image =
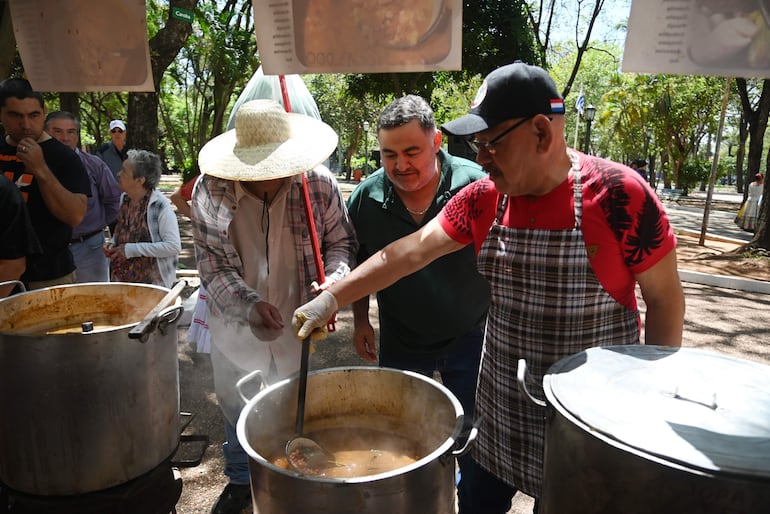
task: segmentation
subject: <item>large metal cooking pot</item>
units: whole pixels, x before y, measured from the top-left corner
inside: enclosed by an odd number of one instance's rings
[[[76,495],[103,489],[126,482],[156,467],[173,453],[179,443],[179,390],[176,322],[182,306],[170,307],[154,317],[146,342],[129,337],[129,332],[168,295],[169,289],[145,284],[100,283],[53,287],[19,294],[0,301],[0,480],[15,491],[37,495]],[[85,333],[79,329],[83,323],[93,323],[93,330]],[[74,328],[75,332],[50,334]]]
[[[701,350],[640,345],[593,348],[566,358],[553,365],[543,380],[548,404],[543,492],[540,505],[543,514],[598,513],[651,514],[669,513],[730,514],[770,512],[770,367]]]
[[[283,455],[286,442],[294,435],[298,381],[294,378],[280,382],[262,391],[249,401],[242,411],[237,424],[238,440],[248,453],[254,512],[266,514],[389,514],[394,513],[444,514],[454,512],[455,490],[455,456],[464,452],[475,436],[473,430],[463,448],[457,449],[457,440],[463,431],[464,417],[462,407],[450,391],[440,384],[419,374],[394,369],[370,367],[328,368],[309,374],[305,411],[305,432],[334,427],[356,427],[385,429],[419,442],[426,452],[413,464],[385,473],[370,476],[342,479],[308,476],[274,465],[271,461]]]

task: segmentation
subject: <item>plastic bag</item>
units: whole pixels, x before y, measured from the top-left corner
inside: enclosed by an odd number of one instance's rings
[[[240,106],[247,101],[258,99],[272,99],[284,106],[280,83],[279,75],[264,75],[261,65],[251,78],[238,98],[230,115],[227,125],[227,130],[234,128],[235,114]],[[316,103],[300,75],[293,74],[284,76],[291,106],[291,112],[302,114],[321,120],[321,116]]]

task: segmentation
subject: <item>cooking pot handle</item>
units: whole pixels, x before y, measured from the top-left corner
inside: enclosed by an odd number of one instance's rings
[[[157,321],[155,324],[160,332],[165,336],[166,327],[180,319],[184,311],[184,305],[177,305],[166,308],[157,315]]]
[[[135,339],[139,339],[144,343],[148,338],[148,334],[153,330],[163,310],[172,305],[187,284],[186,280],[180,280],[145,317],[142,321],[132,328],[129,332],[129,338]]]
[[[184,305],[175,305],[167,308],[163,310],[150,320],[150,322],[146,325],[138,338],[141,343],[146,343],[148,340],[152,332],[157,328],[162,335],[165,335],[167,326],[177,321],[181,316],[184,310]],[[133,337],[130,333],[129,337]]]
[[[464,455],[469,451],[471,443],[476,439],[480,427],[483,421],[483,416],[482,416],[475,420],[469,428],[464,427],[466,416],[462,416],[458,419],[458,423],[462,427],[458,437],[458,441],[462,436],[466,437],[465,441],[461,447],[451,452],[452,456],[457,457]]]
[[[547,403],[534,397],[529,391],[526,384],[525,380],[526,370],[526,363],[525,359],[518,359],[517,380],[521,386],[523,391],[530,400],[537,405],[542,407],[546,407]]]
[[[15,284],[19,286],[21,290],[21,292],[26,292],[26,289],[24,283],[18,280],[12,280],[8,281],[4,281],[0,282],[0,287],[2,287],[10,285]]]
[[[236,389],[239,395],[244,402],[247,403],[252,399],[247,397],[245,391],[244,393],[243,387],[250,382],[256,377],[259,377],[260,387],[264,384],[264,380],[262,378],[262,370],[258,369],[249,373],[240,379],[236,383]]]

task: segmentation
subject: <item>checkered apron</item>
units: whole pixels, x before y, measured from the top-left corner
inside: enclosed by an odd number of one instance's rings
[[[479,270],[491,282],[492,296],[477,395],[477,413],[486,417],[474,448],[474,456],[480,464],[505,482],[534,497],[539,497],[541,492],[546,409],[536,405],[525,396],[516,381],[517,359],[527,359],[527,387],[535,397],[544,399],[542,380],[549,367],[560,359],[591,347],[639,343],[638,314],[617,303],[603,288],[591,269],[581,231],[582,211],[582,193],[577,159],[573,154],[575,228],[564,230],[518,229],[500,226],[499,222],[507,204],[507,197],[501,198],[496,219],[478,255]]]

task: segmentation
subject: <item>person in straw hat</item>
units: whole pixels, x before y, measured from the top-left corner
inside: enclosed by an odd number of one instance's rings
[[[238,513],[250,504],[248,458],[238,441],[234,428],[243,403],[235,388],[236,382],[252,370],[262,370],[262,380],[268,385],[299,371],[301,349],[291,328],[291,316],[294,309],[314,296],[313,282],[318,281],[310,232],[303,207],[302,174],[306,174],[318,240],[324,254],[325,286],[345,276],[353,265],[358,245],[338,184],[329,170],[321,164],[337,147],[337,135],[328,125],[308,116],[285,112],[277,102],[270,100],[255,100],[244,103],[236,113],[235,128],[209,141],[200,151],[199,164],[202,174],[193,194],[192,221],[196,259],[201,281],[208,293],[211,352],[215,389],[225,419],[226,441],[224,446],[225,470],[230,482],[210,512],[218,514]]]

